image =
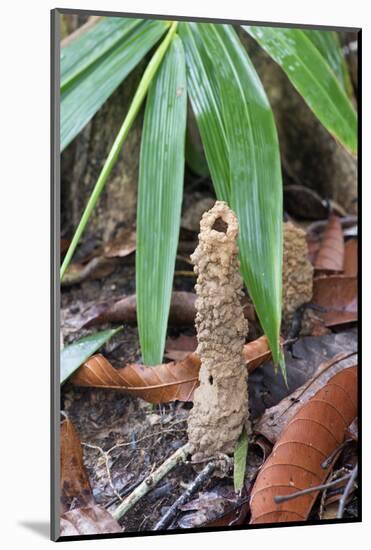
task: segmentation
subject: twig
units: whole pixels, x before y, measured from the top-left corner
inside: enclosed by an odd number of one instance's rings
[[[218,459],[219,457],[215,455],[216,456],[211,456],[203,459],[186,461],[187,464],[196,465],[201,464],[206,462],[210,462]]]
[[[173,429],[169,428],[170,429],[167,429],[152,433],[142,437],[142,438],[136,440],[135,443],[138,443],[144,440],[166,433],[171,433],[175,432],[186,431],[186,430],[181,428],[177,429]],[[124,447],[132,445],[132,441],[130,442],[120,443],[116,444],[106,451],[107,454],[109,454],[114,450],[118,448]]]
[[[319,518],[323,520],[323,517],[326,505],[326,501],[328,497],[332,497],[339,494],[341,495],[344,489],[344,485],[340,486],[342,487],[337,488],[333,488],[330,490],[331,488],[324,489],[322,495],[320,505],[319,514]],[[345,474],[350,474],[349,469],[343,468],[331,473],[330,478],[329,476],[328,481],[332,481],[337,480]],[[323,467],[323,465],[320,466]]]
[[[104,505],[104,508],[107,509],[118,502],[122,502],[123,498],[133,491],[143,480],[145,476],[142,476],[141,478],[130,485],[125,487],[120,491],[119,490],[120,499],[116,496],[114,497]]]
[[[198,276],[192,271],[182,270],[178,270],[174,272],[174,276],[179,276],[190,277],[194,278]]]
[[[291,500],[310,493],[323,490],[337,485],[341,482],[349,479],[351,474],[346,475],[333,481],[324,484],[309,488],[293,493],[289,495],[275,496],[274,499],[275,503],[277,504]]]
[[[166,529],[170,523],[176,515],[180,506],[186,503],[190,498],[209,477],[215,468],[215,464],[213,462],[209,462],[183,494],[178,498],[164,515],[158,522],[155,526],[153,530],[156,531]]]
[[[341,519],[343,516],[346,502],[353,486],[358,473],[358,463],[354,468],[350,475],[349,479],[342,496],[339,502],[339,506],[337,514],[337,519]]]
[[[98,450],[102,456],[105,462],[105,465],[107,477],[112,490],[118,500],[122,501],[123,500],[119,493],[114,486],[111,474],[109,463],[109,455],[110,449],[109,451],[105,451],[100,447],[99,446],[86,443],[82,443],[83,446],[96,450]]]
[[[155,471],[145,478],[143,482],[111,513],[115,520],[119,520],[146,494],[169,472],[178,464],[185,461],[186,457],[189,452],[190,448],[188,443],[176,450],[176,451],[158,467]]]
[[[116,444],[110,448],[106,451],[100,447],[96,445],[84,442],[82,442],[82,446],[95,450],[99,451],[105,462],[105,465],[107,477],[112,490],[115,495],[115,499],[111,500],[108,506],[109,506],[118,501],[123,501],[123,498],[127,493],[122,494],[116,490],[112,479],[110,467],[109,462],[111,452],[121,447],[131,446],[132,442],[128,442]],[[146,439],[152,438],[157,435],[160,435],[160,439],[164,433],[174,432],[185,431],[185,430],[181,428],[177,429],[170,429],[172,428],[153,433],[143,437],[135,442],[140,442]],[[133,484],[132,488],[133,488],[140,483]]]

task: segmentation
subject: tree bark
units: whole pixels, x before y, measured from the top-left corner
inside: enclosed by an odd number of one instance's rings
[[[144,68],[144,61],[126,79],[96,114],[84,129],[66,149],[61,156],[61,192],[62,232],[63,236],[72,237],[115,138],[126,115]],[[119,228],[131,226],[135,222],[138,172],[142,121],[142,110],[138,115],[128,135],[120,155],[92,214],[82,238],[85,251],[95,247],[115,236]]]

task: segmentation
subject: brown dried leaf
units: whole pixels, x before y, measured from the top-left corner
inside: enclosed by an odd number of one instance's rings
[[[122,529],[118,522],[113,518],[109,512],[97,505],[75,509],[65,513],[61,516],[60,523],[60,532],[61,536],[89,535],[109,533],[118,533],[122,532]]]
[[[101,354],[93,356],[83,365],[77,371],[71,380],[74,385],[93,387],[100,387],[119,390],[125,393],[139,397],[151,403],[155,404],[173,401],[191,401],[194,390],[198,384],[198,374],[200,363],[199,357],[192,353],[185,359],[177,363],[172,362],[151,367],[135,364],[129,365],[116,370]]]
[[[251,371],[258,367],[262,364],[271,359],[271,352],[266,337],[263,336],[245,345],[243,349],[244,358],[249,365],[249,371]],[[197,337],[195,336],[180,335],[178,338],[168,338],[166,346],[166,357],[175,361],[181,360],[188,356],[190,352],[195,352],[197,347]]]
[[[285,398],[281,400],[278,404],[267,409],[257,422],[254,427],[255,432],[262,435],[273,444],[280,436],[284,428],[292,419],[300,408],[312,398],[316,392],[323,388],[328,381],[336,374],[340,372],[354,363],[355,352],[342,352],[337,354],[329,360],[321,364],[310,379]]]
[[[108,308],[101,314],[89,320],[83,327],[86,328],[109,322],[117,322],[136,323],[136,295],[130,295],[120,300]],[[195,303],[196,295],[190,292],[174,291],[172,295],[169,318],[170,325],[183,326],[193,325],[195,317]]]
[[[263,336],[245,345],[243,349],[243,354],[248,367],[248,372],[251,372],[267,361],[271,360],[271,351],[266,337]],[[281,338],[281,344],[283,342]]]
[[[312,265],[314,265],[315,261],[315,260],[320,249],[320,239],[317,234],[311,233],[307,233],[306,238],[308,249],[308,258]]]
[[[312,303],[324,309],[318,313],[328,327],[356,321],[358,317],[357,304],[357,278],[337,275],[329,277],[321,277],[314,279],[313,290],[313,296]]]
[[[107,243],[104,248],[104,256],[108,258],[119,257],[125,257],[127,256],[136,250],[136,233],[131,229],[124,229],[112,240]]]
[[[278,504],[274,500],[275,496],[286,495],[324,483],[330,470],[321,468],[321,464],[338,446],[344,440],[345,430],[357,414],[357,366],[351,366],[338,373],[304,405],[298,411],[289,423],[276,443],[270,456],[259,473],[251,493],[250,507],[252,516],[251,523],[276,523],[306,520],[318,495],[318,491]]]
[[[344,256],[344,240],[342,228],[340,220],[338,217],[332,214],[329,218],[326,228],[323,235],[320,248],[314,263],[314,269],[326,271],[340,272],[343,270]]]
[[[60,430],[61,452],[61,469],[60,473],[61,477],[60,482],[61,490],[60,505],[61,513],[69,510],[72,503],[75,508],[88,506],[94,503],[94,501],[88,476],[83,461],[83,453],[79,436],[73,424],[69,419],[65,419],[61,424]]]
[[[194,392],[199,382],[198,377],[200,366],[200,358],[194,353],[190,353],[183,360],[154,366],[147,366],[135,364],[130,364],[116,370],[109,361],[99,354],[93,356],[81,366],[70,380],[71,384],[87,387],[97,387],[109,389],[115,389],[125,393],[139,397],[153,404],[164,403],[175,401],[192,401]],[[272,357],[265,337],[261,337],[256,341],[250,342],[244,346],[244,354],[246,361],[249,373]]]
[[[343,269],[345,276],[353,277],[357,277],[358,273],[358,243],[357,239],[349,239],[345,244],[344,266]]]

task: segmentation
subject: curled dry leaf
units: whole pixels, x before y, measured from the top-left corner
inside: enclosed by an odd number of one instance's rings
[[[357,239],[350,239],[345,243],[345,247],[344,264],[343,271],[345,276],[353,277],[357,277],[358,273],[358,243]]]
[[[87,387],[94,387],[118,390],[125,393],[139,397],[153,404],[164,403],[175,401],[192,401],[194,391],[198,385],[198,378],[200,366],[200,358],[194,353],[190,353],[183,360],[150,367],[136,364],[127,365],[123,368],[115,369],[108,360],[99,354],[92,356],[79,368],[70,380],[72,384]],[[258,338],[258,340],[245,345],[243,350],[249,373],[272,357],[265,337]]]
[[[315,278],[313,288],[313,296],[312,303],[320,308],[319,315],[328,327],[356,321],[358,317],[357,298],[357,277],[338,276],[323,277]]]
[[[117,322],[136,323],[136,295],[130,295],[120,300],[108,308],[99,315],[88,321],[83,327],[86,328],[108,322]],[[194,324],[195,314],[195,302],[196,296],[193,292],[175,291],[172,295],[169,318],[169,324],[179,326],[188,326]]]
[[[83,460],[83,453],[79,436],[73,424],[68,418],[61,423],[60,432],[61,449],[60,454],[61,459],[60,482],[61,491],[60,502],[61,513],[69,510],[72,504],[76,508],[88,506],[94,503],[94,499],[92,493],[90,484]]]
[[[271,359],[271,351],[266,337],[263,336],[245,345],[243,349],[243,355],[248,367],[248,371],[251,372],[263,364]],[[281,339],[281,345],[283,342],[282,337]]]
[[[122,299],[107,307],[104,311],[90,319],[84,324],[82,328],[88,328],[109,322],[124,322],[130,324],[136,324],[136,295],[130,295]],[[175,326],[193,326],[195,321],[195,306],[196,294],[192,292],[178,291],[173,291],[169,316],[169,324]],[[253,307],[250,303],[245,303],[244,308],[244,314],[247,319],[252,322],[256,322],[256,318]],[[182,358],[178,355],[177,359]]]
[[[322,238],[321,245],[315,260],[314,265],[316,270],[337,272],[341,272],[343,270],[344,256],[344,241],[343,232],[340,220],[337,216],[331,215],[328,220],[328,222]]]
[[[122,529],[118,522],[113,518],[109,512],[97,505],[80,508],[66,512],[61,516],[60,525],[60,535],[64,537],[79,535],[89,535],[109,533],[118,533],[122,532]]]
[[[357,414],[357,367],[352,365],[333,376],[305,405],[300,408],[291,420],[276,443],[270,456],[259,473],[251,493],[250,507],[252,516],[251,523],[276,523],[306,520],[318,495],[318,491],[278,504],[273,499],[279,495],[288,495],[295,492],[322,484],[329,474],[329,470],[321,468],[322,463],[344,440],[345,430]]]
[[[311,264],[314,265],[315,261],[315,260],[320,249],[320,238],[314,233],[307,233],[306,238],[306,240],[308,248],[308,258]]]
[[[108,389],[116,389],[128,394],[136,396],[154,404],[163,403],[177,400],[182,401],[188,401],[192,399],[193,392],[198,383],[198,374],[200,363],[199,358],[192,353],[185,359],[177,363],[170,363],[149,367],[135,364],[129,365],[116,370],[101,354],[92,357],[80,367],[71,380],[74,385],[93,387],[102,387]]]

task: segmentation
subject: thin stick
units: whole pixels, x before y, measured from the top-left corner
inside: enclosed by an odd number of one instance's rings
[[[128,495],[130,493],[143,481],[144,477],[143,475],[141,478],[133,483],[129,486],[124,487],[121,491],[119,491],[120,498],[116,497],[117,496],[114,497],[104,505],[104,509],[108,509],[112,506],[118,502],[122,502],[124,497]]]
[[[306,489],[293,493],[289,495],[275,496],[274,499],[275,503],[277,504],[291,500],[310,493],[323,490],[337,485],[341,482],[349,479],[350,473],[346,475],[333,481],[320,485]]]
[[[109,451],[105,451],[100,447],[96,445],[86,443],[82,443],[83,446],[96,450],[98,450],[104,459],[107,477],[112,490],[116,496],[116,498],[120,500],[121,501],[123,500],[119,493],[114,486],[111,474],[109,463]]]
[[[338,511],[337,514],[337,519],[341,519],[343,516],[346,502],[353,486],[358,473],[358,463],[354,468],[351,474],[348,482],[343,493],[342,497],[340,498]]]
[[[177,276],[191,277],[194,278],[198,276],[192,271],[182,270],[178,270],[174,272],[174,275]]]
[[[166,529],[176,515],[180,506],[186,503],[190,498],[201,486],[204,482],[208,479],[215,468],[215,464],[213,462],[209,462],[183,494],[178,498],[164,515],[158,522],[155,526],[153,530],[156,531]]]
[[[144,479],[144,480],[120,505],[112,512],[112,516],[117,520],[121,518],[146,494],[168,473],[176,466],[181,463],[184,462],[190,449],[189,442],[176,451],[167,459],[157,469]]]

